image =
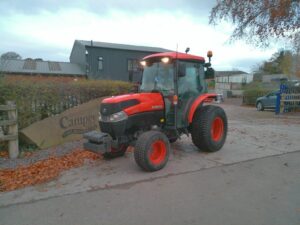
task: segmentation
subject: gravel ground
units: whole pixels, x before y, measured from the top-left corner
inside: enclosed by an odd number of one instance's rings
[[[242,98],[227,98],[223,103],[219,104],[217,104],[226,110],[227,116],[229,120],[235,120],[249,122],[253,122],[261,124],[265,123],[270,124],[268,123],[283,124],[290,123],[299,124],[300,118],[300,112],[291,112],[278,115],[275,115],[275,111],[271,110],[257,111],[255,107],[253,106],[243,105],[242,102]]]
[[[81,141],[77,141],[66,143],[62,145],[50,148],[37,151],[28,157],[22,158],[12,159],[4,158],[0,158],[0,169],[12,169],[21,166],[26,166],[34,163],[38,161],[46,159],[52,156],[63,156],[76,150],[81,149],[82,149],[82,145],[84,141],[85,140],[79,140]]]

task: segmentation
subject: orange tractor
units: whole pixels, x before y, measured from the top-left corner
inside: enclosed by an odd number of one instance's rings
[[[141,62],[143,69],[142,83],[139,88],[138,93],[128,94],[107,98],[102,101],[99,116],[100,132],[94,131],[84,134],[84,138],[89,139],[84,145],[85,149],[102,154],[106,157],[113,157],[120,156],[124,154],[128,146],[134,146],[134,157],[137,164],[146,171],[156,171],[161,169],[167,164],[170,152],[170,144],[176,141],[182,135],[186,135],[191,136],[193,143],[200,151],[214,152],[220,150],[224,144],[227,133],[227,118],[223,109],[214,105],[204,104],[216,100],[217,95],[212,93],[207,93],[206,79],[214,77],[214,71],[211,67],[211,61],[212,53],[209,51],[207,55],[210,62],[205,63],[205,58],[183,53],[173,52],[169,52],[150,55],[144,58]]]

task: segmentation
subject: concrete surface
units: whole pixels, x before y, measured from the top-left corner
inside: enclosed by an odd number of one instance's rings
[[[57,179],[48,183],[11,192],[0,194],[0,224],[131,224],[264,224],[300,224],[299,216],[300,200],[300,167],[299,163],[300,149],[300,117],[275,117],[273,112],[257,112],[252,108],[246,108],[237,106],[223,105],[229,119],[229,129],[227,141],[223,148],[218,152],[209,154],[197,151],[189,138],[185,137],[172,145],[172,153],[169,163],[163,170],[153,173],[146,173],[140,170],[135,164],[132,153],[128,153],[126,157],[108,161],[99,160],[93,164],[65,172]]]
[[[129,183],[109,186],[96,190],[24,204],[19,204],[0,208],[0,224],[7,225],[17,225],[21,224],[36,225],[54,225],[59,224],[63,225],[90,224],[135,224],[139,225],[166,224],[178,225],[187,224],[201,224],[210,225],[221,224],[228,225],[251,225],[255,224],[264,225],[300,225],[300,152],[296,152],[240,163],[191,172],[181,173],[154,179],[150,178]]]

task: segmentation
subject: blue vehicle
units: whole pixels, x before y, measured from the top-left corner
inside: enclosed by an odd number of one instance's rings
[[[263,111],[265,109],[275,109],[276,105],[277,93],[279,93],[279,90],[278,90],[271,92],[264,96],[257,98],[256,103],[256,107],[258,111]]]

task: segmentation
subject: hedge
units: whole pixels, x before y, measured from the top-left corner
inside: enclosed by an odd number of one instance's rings
[[[244,87],[243,98],[243,104],[248,105],[253,105],[255,106],[257,98],[265,95],[276,89],[276,87],[268,86],[269,87],[264,86],[264,84],[260,82],[254,82],[249,84]]]
[[[111,81],[105,80],[99,81],[93,80],[64,83],[52,82],[54,83],[46,82],[38,82],[34,83],[30,82],[11,82],[1,79],[0,84],[0,104],[4,104],[8,100],[12,100],[16,102],[18,110],[18,123],[20,129],[24,128],[37,121],[44,119],[44,118],[58,114],[70,108],[96,98],[127,93],[131,90],[132,85],[128,83],[120,81]]]

